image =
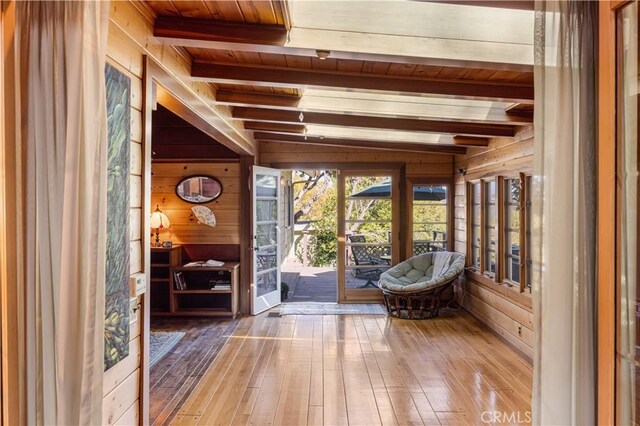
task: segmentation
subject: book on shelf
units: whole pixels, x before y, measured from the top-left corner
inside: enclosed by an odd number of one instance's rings
[[[211,280],[210,279],[209,284],[211,290],[229,290],[231,287],[231,282],[227,280]]]
[[[186,282],[184,278],[184,276],[182,272],[175,272],[174,275],[174,285],[176,290],[186,290]]]
[[[223,262],[210,259],[209,260],[203,261],[198,261],[190,262],[184,265],[185,268],[198,267],[220,267],[224,266],[224,262]]]

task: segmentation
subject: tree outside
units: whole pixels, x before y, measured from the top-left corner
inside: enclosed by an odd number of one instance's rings
[[[335,267],[337,263],[337,178],[335,171],[317,170],[298,170],[293,172],[294,214],[296,229],[304,229],[308,232],[307,241],[307,258],[309,266],[320,267]],[[345,203],[345,227],[346,235],[363,235],[367,243],[378,243],[382,247],[389,244],[391,232],[392,204],[389,193],[385,193],[385,188],[389,186],[390,178],[376,176],[350,177],[345,180],[347,199]],[[425,200],[425,194],[432,199],[427,192],[434,188],[420,187],[422,192],[417,194],[414,203],[414,241],[437,241],[445,247],[447,214],[446,198]],[[296,257],[301,263],[303,254],[301,237],[296,235]],[[442,193],[445,187],[434,187]]]

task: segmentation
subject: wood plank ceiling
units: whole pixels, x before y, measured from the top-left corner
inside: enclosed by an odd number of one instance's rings
[[[191,1],[146,1],[156,15],[155,36],[163,42],[185,50],[192,58],[192,77],[215,85],[218,103],[232,107],[232,116],[253,132],[256,140],[407,150],[421,152],[463,153],[467,147],[486,146],[490,137],[512,137],[520,126],[530,125],[533,120],[533,14],[531,1],[426,1],[404,0],[374,1],[249,0],[223,1],[207,0]],[[318,50],[327,52],[329,56],[321,60]]]

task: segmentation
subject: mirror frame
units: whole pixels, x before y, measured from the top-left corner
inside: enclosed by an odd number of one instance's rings
[[[220,197],[223,193],[223,186],[219,179],[209,175],[201,174],[195,174],[191,175],[181,178],[180,181],[176,185],[175,190],[176,196],[182,201],[192,204],[205,204],[210,203],[214,201]],[[178,193],[178,189],[183,182],[194,178],[207,178],[217,182],[220,188],[218,195],[207,201],[191,201],[187,200],[182,196]]]

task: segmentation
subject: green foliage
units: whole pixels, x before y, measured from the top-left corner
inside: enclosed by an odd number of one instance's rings
[[[315,231],[315,235],[309,233],[307,243],[307,258],[312,266],[337,266],[337,179],[335,174],[328,173],[323,184],[314,186],[312,190],[304,193],[301,188],[310,186],[304,184],[304,179],[311,180],[312,174],[295,172],[295,176],[301,183],[294,189],[298,191],[295,195],[296,203],[294,207],[296,211],[302,211],[306,213],[299,219],[311,221],[309,229]],[[367,242],[388,244],[391,232],[392,206],[391,199],[382,197],[371,199],[349,197],[373,186],[381,184],[389,178],[383,177],[346,177],[345,182],[345,192],[347,196],[345,203],[345,230],[347,235],[366,235]],[[434,231],[447,232],[447,209],[446,200],[441,201],[414,201],[414,240],[434,240]],[[296,249],[297,259],[302,260],[302,244],[298,243]],[[438,234],[438,241],[442,238],[443,234]]]

